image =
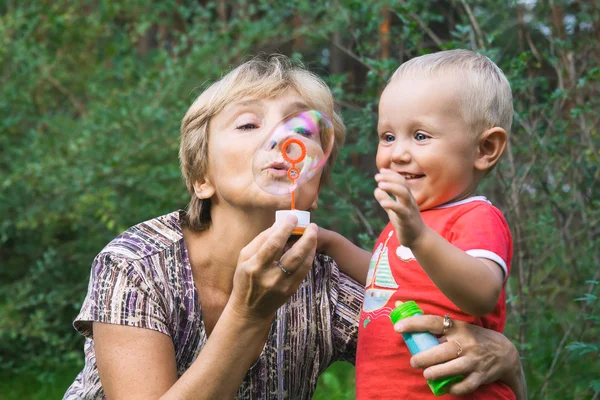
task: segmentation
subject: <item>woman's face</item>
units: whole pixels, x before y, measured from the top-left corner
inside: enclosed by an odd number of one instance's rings
[[[258,186],[253,171],[253,160],[260,146],[270,135],[278,124],[287,117],[300,111],[310,110],[296,90],[289,89],[280,96],[271,99],[243,98],[231,103],[212,119],[209,127],[207,184],[213,192],[211,196],[211,207],[227,205],[236,209],[243,209],[249,212],[259,209],[290,209],[291,194],[273,195]],[[288,180],[277,161],[281,154],[276,149],[268,154],[258,153],[258,164],[265,167],[254,172],[261,175],[259,181],[270,180],[281,183]],[[307,210],[317,201],[321,172],[319,172],[296,190],[296,209]]]

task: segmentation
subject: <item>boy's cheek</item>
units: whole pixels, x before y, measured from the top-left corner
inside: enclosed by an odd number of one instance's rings
[[[390,155],[385,151],[380,148],[378,148],[376,155],[376,165],[378,170],[380,170],[389,166],[390,162]]]

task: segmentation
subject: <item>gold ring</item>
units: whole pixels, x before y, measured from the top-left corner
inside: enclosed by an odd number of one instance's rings
[[[453,326],[453,322],[449,314],[446,314],[444,317],[443,324],[442,335],[445,335],[446,331],[452,327]]]
[[[458,348],[457,353],[457,357],[461,355],[463,351],[463,349],[460,343],[456,340],[453,341],[457,344]]]
[[[284,268],[280,262],[281,261],[275,261],[276,264],[279,268],[284,274],[289,275],[291,274],[288,270]]]

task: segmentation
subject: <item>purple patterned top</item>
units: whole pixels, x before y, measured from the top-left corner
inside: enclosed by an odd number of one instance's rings
[[[85,336],[85,365],[65,394],[64,399],[105,399],[95,359],[92,325],[94,321],[147,328],[163,333],[171,338],[175,347],[178,376],[182,375],[197,357],[207,339],[198,298],[180,224],[180,212],[174,212],[136,225],[129,229],[109,243],[94,260],[87,294],[81,310],[74,322],[74,327]],[[271,326],[269,337],[258,360],[248,371],[238,392],[237,399],[283,398],[306,399],[312,397],[320,374],[335,361],[344,360],[354,363],[357,337],[357,325],[364,293],[363,287],[339,271],[337,265],[327,256],[317,255],[313,267],[294,295],[278,310]]]

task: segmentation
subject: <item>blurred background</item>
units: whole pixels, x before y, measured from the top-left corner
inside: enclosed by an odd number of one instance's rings
[[[376,104],[385,82],[400,63],[418,55],[443,49],[468,48],[485,53],[504,70],[513,87],[515,116],[510,143],[500,165],[486,180],[481,192],[502,209],[512,229],[515,246],[512,274],[507,286],[508,309],[506,334],[519,347],[532,399],[600,399],[600,320],[599,303],[600,257],[599,138],[600,100],[600,3],[595,0],[480,0],[396,1],[348,0],[315,1],[159,0],[15,1],[0,1],[0,359],[0,399],[43,399],[60,398],[83,364],[82,338],[70,327],[85,295],[92,259],[112,238],[131,225],[185,206],[189,198],[178,167],[178,125],[187,108],[206,85],[254,54],[280,52],[295,58],[329,82],[348,128],[348,138],[330,183],[322,195],[316,222],[341,232],[369,250],[386,220],[373,199],[376,144]],[[354,398],[353,366],[339,363],[322,375],[316,399]]]

